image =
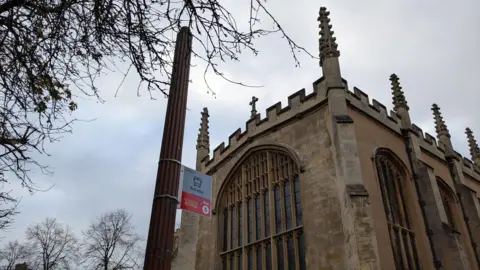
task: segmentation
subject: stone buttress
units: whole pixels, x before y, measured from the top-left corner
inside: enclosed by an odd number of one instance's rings
[[[338,195],[340,200],[343,229],[345,237],[346,269],[380,269],[377,244],[368,194],[363,182],[353,119],[348,115],[346,96],[347,87],[344,83],[341,76],[339,60],[340,53],[330,24],[329,13],[325,8],[321,6],[318,20],[320,24],[320,62],[326,87],[326,95],[328,99],[327,130],[328,128],[332,141],[332,154],[335,166]]]

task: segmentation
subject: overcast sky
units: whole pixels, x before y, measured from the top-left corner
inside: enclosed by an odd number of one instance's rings
[[[269,0],[266,5],[295,41],[318,56],[318,10],[321,5],[328,8],[341,54],[340,59],[342,74],[352,88],[356,86],[391,109],[390,73],[398,74],[410,107],[413,122],[434,136],[431,106],[434,101],[439,105],[451,133],[457,151],[470,158],[464,131],[469,125],[480,140],[480,86],[477,80],[480,76],[480,18],[478,14],[480,4],[479,0],[462,0],[454,5],[450,1],[376,0],[363,1],[353,0],[333,1],[295,0]],[[42,157],[39,161],[54,168],[54,176],[34,175],[35,182],[45,189],[54,185],[50,191],[32,195],[13,184],[15,195],[23,197],[15,223],[2,242],[15,239],[23,240],[25,227],[48,217],[56,217],[60,222],[71,225],[78,235],[97,215],[123,207],[133,214],[133,223],[142,235],[147,235],[166,106],[166,101],[160,94],[157,101],[151,101],[146,93],[140,97],[136,97],[137,77],[132,72],[122,86],[117,97],[113,95],[122,78],[120,74],[111,74],[102,78],[99,86],[106,103],[102,104],[92,101],[79,102],[79,110],[75,116],[84,119],[97,119],[93,122],[75,124],[73,133],[49,148],[52,157]],[[258,97],[258,110],[264,118],[266,108],[279,101],[287,105],[287,96],[304,87],[308,93],[312,91],[312,83],[323,75],[317,61],[301,54],[301,67],[296,67],[286,42],[276,34],[256,41],[260,53],[256,58],[247,53],[241,57],[241,62],[222,65],[223,71],[232,78],[247,83],[265,86],[254,89],[234,85],[209,75],[209,81],[216,94],[216,99],[209,93],[203,81],[201,68],[192,68],[183,153],[183,164],[195,168],[195,146],[202,108],[208,106],[210,113],[211,151],[222,141],[228,141],[228,136],[240,126],[243,130],[250,113],[249,102],[253,94]],[[243,24],[247,18],[242,16],[236,20]],[[241,15],[243,6],[236,6]],[[270,27],[269,21],[265,21],[265,26]]]

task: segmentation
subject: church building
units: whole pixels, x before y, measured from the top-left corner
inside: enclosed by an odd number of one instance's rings
[[[244,131],[238,129],[229,136],[227,146],[223,142],[213,150],[213,156],[209,156],[208,109],[203,109],[197,145],[197,170],[213,177],[212,217],[207,218],[184,212],[179,231],[178,251],[173,260],[173,270],[254,270],[381,269],[385,270],[424,269],[480,269],[480,150],[470,129],[465,129],[472,159],[463,157],[453,149],[450,133],[438,105],[432,105],[436,136],[425,133],[411,121],[407,101],[397,75],[390,75],[393,104],[392,112],[356,87],[350,88],[346,80],[342,78],[339,59],[340,55],[326,8],[322,7],[319,12],[320,32],[320,64],[324,75],[313,83],[313,92],[307,95],[303,89],[291,95],[286,106],[278,103],[270,107],[262,118],[255,108],[256,99],[252,100],[252,113]]]

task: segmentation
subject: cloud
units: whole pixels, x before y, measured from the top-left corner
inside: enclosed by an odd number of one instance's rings
[[[341,54],[340,60],[343,77],[348,80],[350,87],[356,86],[390,108],[391,100],[389,76],[392,72],[398,75],[411,109],[412,121],[434,135],[431,103],[438,103],[449,128],[457,150],[468,157],[468,151],[464,131],[468,124],[480,139],[480,122],[478,118],[478,103],[480,96],[476,80],[480,74],[480,53],[477,49],[480,44],[480,20],[475,11],[480,9],[480,1],[466,0],[460,5],[453,6],[447,0],[433,3],[413,1],[330,1],[321,2],[331,11],[331,19]],[[74,125],[74,133],[49,147],[52,157],[41,157],[41,162],[51,165],[56,171],[53,177],[35,174],[36,181],[44,188],[54,185],[51,191],[30,195],[14,184],[16,194],[22,196],[21,212],[5,240],[23,239],[25,227],[49,216],[57,217],[59,221],[72,226],[78,235],[97,215],[123,207],[133,214],[135,226],[142,235],[147,235],[165,114],[166,100],[159,94],[154,102],[145,91],[140,98],[136,94],[138,79],[132,72],[119,90],[119,96],[113,97],[122,79],[121,73],[113,73],[100,79],[99,84],[105,104],[89,100],[81,102],[76,117],[83,119],[97,119],[92,122],[80,122]],[[286,104],[288,95],[303,88],[311,92],[313,82],[322,76],[318,61],[303,54],[298,55],[302,66],[296,68],[286,41],[278,34],[256,40],[259,56],[243,53],[239,63],[222,63],[222,69],[228,77],[248,84],[265,86],[261,88],[247,88],[225,82],[219,77],[208,75],[208,82],[216,94],[216,100],[208,91],[203,80],[203,64],[196,59],[191,60],[198,66],[192,69],[183,151],[183,164],[195,168],[195,146],[202,107],[207,106],[210,112],[211,151],[220,143],[228,140],[228,136],[240,126],[243,130],[250,115],[249,101],[253,95],[260,98],[257,109],[264,117],[266,108],[279,101]],[[314,55],[318,55],[318,1],[309,0],[287,1],[267,1],[267,6],[292,38]],[[241,8],[245,1],[233,1],[227,3],[238,8],[237,24],[246,22]]]

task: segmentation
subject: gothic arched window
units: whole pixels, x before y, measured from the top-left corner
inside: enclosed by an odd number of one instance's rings
[[[226,185],[219,197],[219,210],[220,238],[221,243],[220,255],[222,262],[222,270],[306,270],[302,214],[300,199],[299,169],[295,161],[288,155],[281,151],[273,150],[259,150],[248,156],[226,181]]]
[[[437,177],[437,181],[439,189],[440,194],[445,211],[446,216],[448,223],[448,225],[450,225],[452,229],[455,229],[454,208],[455,203],[455,199],[453,193],[450,188],[442,179],[438,178]]]
[[[420,269],[416,245],[415,234],[411,227],[411,221],[406,203],[405,192],[406,177],[403,168],[392,154],[386,151],[379,151],[375,157],[375,163],[381,190],[385,213],[386,214],[391,245],[395,261],[396,269]]]

